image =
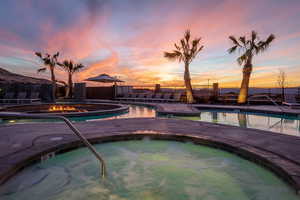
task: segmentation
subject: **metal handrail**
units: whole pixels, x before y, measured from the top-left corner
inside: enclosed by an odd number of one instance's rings
[[[26,114],[10,112],[0,112],[0,117],[14,117],[21,118],[40,119],[56,119],[63,120],[73,132],[75,135],[79,137],[79,138],[86,146],[95,156],[99,161],[101,165],[101,175],[104,179],[107,173],[106,170],[106,166],[105,162],[100,155],[96,150],[90,143],[80,132],[72,123],[72,122],[65,117],[56,115],[35,114]]]
[[[267,95],[256,95],[248,97],[248,100],[247,101],[249,106],[249,101],[251,98],[260,97],[265,97],[270,101],[278,108],[282,111],[280,112],[284,112],[284,110],[279,106],[280,105],[276,103],[272,98]]]

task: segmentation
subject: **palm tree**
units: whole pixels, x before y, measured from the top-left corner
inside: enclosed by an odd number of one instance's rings
[[[52,55],[45,53],[47,54],[41,55],[43,54],[39,52],[35,52],[35,55],[39,57],[42,61],[45,67],[43,67],[37,70],[38,74],[39,72],[43,72],[47,70],[47,68],[49,69],[51,74],[52,88],[52,93],[53,99],[55,98],[56,94],[56,80],[54,70],[57,63],[58,62],[57,59],[59,55],[59,52],[55,53],[57,54]]]
[[[57,63],[58,65],[62,67],[63,70],[67,71],[68,75],[68,88],[66,96],[69,98],[72,98],[73,90],[73,83],[72,78],[73,74],[79,71],[83,68],[86,67],[80,63],[78,64],[74,64],[72,60],[65,60],[61,63]]]
[[[256,32],[252,30],[251,34],[251,38],[247,40],[246,36],[242,36],[237,39],[237,38],[233,36],[229,36],[229,38],[232,42],[234,46],[227,50],[230,54],[237,51],[242,52],[242,56],[238,57],[237,61],[239,65],[243,65],[243,79],[242,81],[238,99],[238,103],[242,104],[246,103],[248,96],[248,94],[249,82],[252,70],[252,62],[253,56],[258,54],[266,50],[267,50],[270,45],[270,44],[275,38],[274,34],[269,35],[267,39],[264,41],[259,39]]]
[[[193,93],[192,88],[190,74],[189,69],[189,65],[197,55],[203,48],[204,46],[199,44],[201,43],[200,42],[201,38],[196,38],[192,40],[190,40],[191,34],[190,35],[190,30],[186,30],[185,34],[183,39],[181,39],[179,44],[174,44],[175,48],[176,49],[171,52],[164,52],[164,57],[165,57],[170,60],[178,60],[179,62],[183,61],[185,66],[184,76],[185,88],[186,86],[187,103],[193,103],[194,101]]]

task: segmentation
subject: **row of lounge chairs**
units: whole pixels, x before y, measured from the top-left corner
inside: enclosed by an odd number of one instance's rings
[[[295,95],[287,94],[285,94],[285,101],[281,103],[285,106],[287,106],[292,109],[300,109],[300,103],[298,103],[298,102]]]
[[[117,100],[128,101],[134,101],[153,102],[180,102],[182,93],[173,93],[175,94],[169,93],[155,93],[157,94],[149,93],[131,93],[133,94],[128,93],[123,96],[124,97],[118,98],[117,99]]]
[[[1,103],[17,103],[15,104],[23,103],[27,103],[40,102],[39,93],[37,92],[33,92],[30,94],[29,95],[25,92],[20,92],[18,93],[16,99],[15,97],[15,93],[11,92],[7,92],[6,94],[5,92],[4,98],[0,100]]]

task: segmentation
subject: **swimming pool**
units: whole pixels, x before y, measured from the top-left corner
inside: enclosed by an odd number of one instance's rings
[[[129,107],[129,111],[127,112],[118,113],[114,114],[104,114],[91,116],[75,117],[69,117],[70,120],[74,122],[94,121],[105,120],[113,119],[130,118],[154,117],[155,117],[156,113],[154,108],[145,106],[134,105],[130,105]],[[57,122],[57,120],[52,120],[46,119],[48,120],[34,119],[0,119],[0,124],[7,124],[24,123],[51,122]]]
[[[300,136],[300,121],[299,117],[287,115],[280,115],[261,113],[242,112],[238,111],[220,110],[201,110],[200,116],[192,117],[183,116],[163,115],[157,115],[154,107],[150,107],[138,105],[129,105],[129,112],[125,112],[121,113],[79,117],[70,117],[71,121],[76,122],[84,122],[105,120],[127,118],[133,118],[156,117],[169,117],[181,119],[200,121],[208,122],[231,125],[237,126],[245,128],[253,128],[275,132],[289,135]],[[11,119],[9,120],[4,120],[0,121],[0,124],[29,123],[46,122],[52,121],[50,120],[16,119]],[[52,122],[58,121],[53,119]]]
[[[129,141],[105,143],[94,146],[101,153],[106,161],[108,171],[108,175],[105,180],[100,178],[99,169],[99,164],[85,147],[62,154],[43,162],[28,167],[11,179],[0,188],[0,199],[5,200],[19,199],[44,200],[70,199],[111,200],[155,200],[165,199],[180,200],[190,199],[239,200],[265,200],[269,199],[276,200],[295,200],[299,198],[294,191],[280,179],[271,172],[249,161],[227,152],[205,146],[196,145],[190,142],[186,143],[181,142],[149,140]]]
[[[300,136],[300,121],[299,117],[287,115],[280,115],[260,113],[242,112],[237,111],[219,110],[200,110],[201,112],[199,116],[193,117],[175,117],[181,119],[201,121],[216,123],[220,124],[224,124],[237,126],[245,128],[252,128],[270,131],[289,135]]]

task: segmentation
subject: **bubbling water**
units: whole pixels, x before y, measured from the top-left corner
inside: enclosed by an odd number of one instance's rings
[[[221,200],[250,200],[254,199],[259,200],[295,200],[299,198],[294,191],[290,188],[271,172],[257,165],[230,153],[207,147],[186,143],[166,141],[141,140],[143,141],[130,141],[107,143],[95,146],[105,159],[108,167],[108,177],[104,180],[99,177],[99,164],[87,150],[83,148],[59,155],[47,161],[32,166],[21,172],[0,188],[0,200],[24,199],[37,200],[43,199],[48,200],[59,200],[68,199],[77,200],[81,199],[98,200],[163,200],[167,199],[174,200],[194,199]]]

